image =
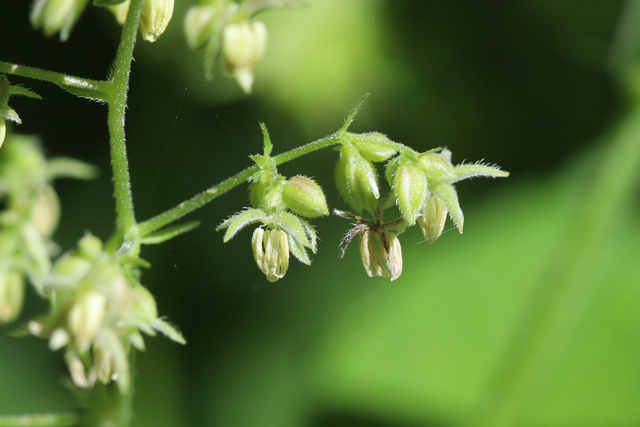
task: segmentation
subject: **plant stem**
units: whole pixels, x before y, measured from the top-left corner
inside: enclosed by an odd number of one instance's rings
[[[77,425],[78,417],[76,413],[52,413],[50,414],[31,414],[11,416],[0,416],[0,426],[3,427],[25,426],[34,427],[60,427]]]
[[[116,209],[116,220],[117,230],[122,238],[133,231],[136,225],[125,139],[125,117],[127,105],[127,95],[129,87],[129,76],[142,8],[145,0],[132,0],[129,7],[115,61],[112,76],[113,89],[108,112],[108,124],[110,136],[111,158],[114,187],[114,194]]]
[[[95,100],[108,101],[111,88],[111,83],[107,81],[100,81],[77,77],[55,72],[22,65],[9,63],[0,61],[0,74],[14,75],[53,83],[77,95]]]
[[[213,200],[247,181],[252,175],[258,171],[258,166],[254,165],[245,169],[224,181],[198,194],[175,207],[139,224],[139,233],[143,237],[161,228],[202,207]],[[273,157],[277,166],[318,150],[338,144],[339,142],[338,134],[336,133],[300,147],[296,148]]]
[[[592,189],[578,206],[572,225],[567,228],[567,234],[551,258],[543,277],[518,328],[514,332],[509,346],[485,395],[486,399],[480,406],[483,412],[475,424],[490,427],[523,425],[522,409],[528,397],[540,391],[540,384],[553,373],[574,330],[599,288],[603,283],[591,277],[598,262],[599,252],[611,235],[608,228],[616,222],[616,217],[627,205],[637,188],[640,175],[640,101],[636,103],[610,139],[605,153],[601,158]]]

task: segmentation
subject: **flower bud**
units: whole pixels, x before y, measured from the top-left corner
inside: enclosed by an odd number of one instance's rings
[[[392,141],[381,133],[375,132],[369,132],[371,133],[359,134],[349,134],[350,140],[362,155],[364,157],[368,160],[374,162],[383,162],[398,152],[394,148],[389,148],[388,144]]]
[[[22,309],[25,289],[24,288],[24,280],[21,275],[14,271],[11,270],[0,272],[0,323],[5,323],[14,320],[19,314]]]
[[[88,0],[37,0],[33,5],[30,18],[34,28],[42,28],[45,35],[49,37],[60,31],[60,38],[63,42],[67,39],[72,28],[75,23],[88,3]]]
[[[294,176],[287,181],[283,188],[282,197],[283,202],[295,213],[304,217],[313,218],[330,214],[329,212],[325,196],[320,186],[310,178],[302,176]]]
[[[260,21],[254,20],[228,24],[223,28],[222,43],[222,50],[226,69],[231,75],[235,77],[238,83],[247,94],[251,92],[254,77],[252,70],[265,54],[267,42],[267,30],[265,25]]]
[[[87,291],[77,299],[69,311],[67,319],[69,333],[74,340],[81,351],[87,350],[92,343],[103,324],[105,318],[107,305],[107,300],[104,295],[96,291]]]
[[[197,49],[203,45],[214,36],[216,29],[215,8],[208,6],[194,6],[189,9],[185,17],[184,28],[188,46],[192,49]]]
[[[287,234],[281,230],[265,230],[260,226],[253,232],[252,242],[252,246],[254,254],[254,258],[258,267],[267,277],[270,282],[274,282],[281,278],[286,274],[289,264],[289,246]]]
[[[424,166],[426,175],[428,180],[433,183],[450,183],[454,181],[455,177],[454,167],[451,162],[451,152],[445,149],[440,153],[428,153],[420,155],[419,158],[420,163]]]
[[[383,277],[389,277],[392,281],[396,279],[401,275],[403,264],[401,246],[396,234],[385,230],[379,233],[374,232],[370,230],[366,230],[362,232],[360,239],[360,249],[361,257],[365,270],[370,277],[382,276]]]
[[[57,195],[53,188],[48,184],[43,187],[34,204],[31,216],[31,220],[39,234],[44,237],[51,237],[58,224],[60,213],[60,207]]]
[[[418,163],[404,157],[400,157],[392,161],[393,165],[390,166],[393,170],[390,177],[392,190],[398,206],[403,217],[409,226],[414,225],[420,212],[423,208],[427,200],[429,194],[428,183],[423,167]]]
[[[360,154],[357,149],[350,144],[344,143],[340,150],[340,157],[336,166],[336,184],[341,195],[344,199],[356,212],[360,213],[365,209],[374,212],[377,206],[380,195],[378,186],[377,175],[374,165]]]
[[[0,115],[0,147],[1,147],[5,139],[6,135],[6,123],[4,117],[1,117]]]
[[[425,239],[430,243],[434,243],[442,233],[445,223],[448,211],[442,200],[435,196],[431,196],[428,201],[422,214],[418,218],[418,224],[422,232]]]
[[[140,21],[140,29],[143,39],[153,43],[163,34],[171,19],[174,7],[174,0],[145,0],[145,2]]]

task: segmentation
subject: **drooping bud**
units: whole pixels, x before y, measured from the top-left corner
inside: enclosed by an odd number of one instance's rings
[[[184,28],[188,46],[192,49],[196,49],[202,46],[213,37],[216,31],[216,21],[215,16],[216,9],[210,6],[195,6],[190,8],[185,16]]]
[[[222,51],[226,70],[230,75],[234,76],[242,89],[247,93],[251,92],[254,77],[252,71],[255,66],[262,58],[266,50],[267,42],[267,30],[265,25],[260,21],[255,20],[236,23],[230,23],[224,27],[222,37]]]
[[[370,277],[382,276],[383,277],[389,277],[392,281],[398,278],[402,272],[403,264],[401,246],[396,234],[385,230],[378,233],[367,229],[361,233],[360,240],[360,249],[361,257],[365,270]]]
[[[165,31],[172,17],[174,6],[174,0],[145,0],[145,2],[140,21],[140,29],[143,39],[154,43]]]
[[[33,5],[30,17],[33,27],[37,29],[41,28],[47,37],[51,37],[56,33],[60,32],[60,39],[63,41],[67,40],[73,26],[83,11],[89,0],[36,0]]]
[[[0,323],[4,323],[12,321],[17,317],[22,309],[25,289],[23,276],[14,271],[11,270],[0,272]]]
[[[387,137],[385,135],[378,132],[369,132],[371,133],[357,134],[349,134],[349,139],[363,156],[368,160],[374,162],[381,162],[385,161],[398,152],[394,149],[389,147],[389,145],[392,141]]]
[[[376,171],[374,166],[369,160],[365,159],[355,147],[348,143],[344,143],[340,149],[340,157],[336,166],[336,184],[341,195],[344,199],[356,212],[360,213],[365,209],[374,212],[378,204],[378,200],[380,196]]]
[[[329,214],[326,198],[321,187],[314,181],[308,177],[300,176],[294,176],[288,180],[284,186],[282,194],[282,199],[289,209],[295,213],[304,217],[313,218]]]
[[[435,196],[431,196],[428,201],[422,214],[418,218],[418,224],[422,232],[425,239],[430,243],[434,243],[442,233],[445,223],[448,211],[442,200]]]
[[[423,209],[429,195],[428,181],[423,168],[420,163],[402,156],[395,159],[388,165],[387,178],[389,179],[396,202],[402,216],[409,226],[414,225],[420,212]]]
[[[274,282],[281,278],[286,274],[289,264],[289,244],[287,234],[281,230],[265,230],[259,226],[254,232],[252,238],[252,246],[254,254],[254,258],[258,267],[266,276],[270,282]]]
[[[67,326],[72,339],[76,342],[80,351],[86,351],[93,342],[95,337],[104,323],[107,305],[107,300],[104,295],[96,291],[88,291],[80,296],[69,310],[67,321]]]
[[[60,215],[60,207],[57,195],[53,187],[47,184],[45,185],[34,203],[31,218],[31,220],[39,234],[44,237],[51,237],[51,236],[57,227]]]

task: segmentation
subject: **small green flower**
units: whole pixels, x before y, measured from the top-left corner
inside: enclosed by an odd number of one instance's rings
[[[320,186],[310,178],[302,176],[294,176],[286,181],[283,188],[282,199],[286,206],[296,214],[309,218],[313,218],[328,215],[329,213],[325,195]]]
[[[409,226],[414,225],[420,212],[424,207],[427,201],[429,194],[429,183],[423,166],[418,162],[404,155],[400,155],[387,164],[387,177],[400,212]]]
[[[380,196],[377,173],[375,167],[372,162],[368,160],[350,143],[343,143],[340,149],[340,157],[337,163],[335,176],[336,184],[340,194],[343,198],[356,212],[361,213],[365,210],[374,212],[378,204],[378,200]]]
[[[46,36],[50,37],[59,32],[61,41],[66,41],[73,27],[87,5],[88,0],[36,0],[33,4],[30,18],[32,24],[35,29],[42,29]]]
[[[267,29],[263,22],[256,20],[246,21],[235,23],[230,23],[224,27],[222,34],[222,52],[225,70],[234,77],[240,86],[247,94],[251,93],[254,78],[253,73],[253,69],[265,54],[267,43]]]
[[[281,278],[286,274],[289,264],[289,249],[288,236],[284,231],[277,229],[273,230],[265,229],[258,227],[254,232],[252,238],[252,247],[255,261],[259,268],[266,276],[270,282],[274,282]]]

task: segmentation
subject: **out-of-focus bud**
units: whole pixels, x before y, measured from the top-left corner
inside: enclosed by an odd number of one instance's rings
[[[425,168],[425,173],[430,183],[450,183],[455,180],[455,176],[454,167],[451,162],[451,153],[448,149],[444,149],[439,153],[426,153],[419,156],[419,161]]]
[[[267,42],[267,30],[265,25],[260,21],[254,20],[228,24],[223,28],[222,41],[222,51],[225,67],[228,73],[235,77],[241,88],[247,93],[251,92],[254,77],[252,71],[255,66],[262,58],[266,50]]]
[[[95,337],[102,326],[105,318],[107,306],[107,300],[104,295],[96,291],[89,291],[79,296],[79,297],[70,309],[68,315],[68,329],[71,336],[71,339],[75,341],[80,351],[86,351],[93,342]]]
[[[4,323],[12,321],[17,317],[22,309],[25,289],[23,276],[14,271],[10,270],[8,271],[0,272],[0,323]]]
[[[217,20],[215,19],[216,9],[210,6],[197,6],[190,8],[185,16],[184,28],[188,46],[192,49],[196,49],[202,46],[214,36],[216,29]]]
[[[357,134],[349,134],[350,140],[362,155],[365,158],[373,162],[383,162],[398,152],[394,149],[389,147],[389,145],[392,141],[387,137],[385,135],[378,132],[369,132],[371,133]]]
[[[51,236],[57,227],[60,214],[60,207],[57,195],[53,187],[47,184],[45,185],[34,203],[31,218],[33,224],[40,235],[47,238]]]
[[[340,150],[340,157],[336,166],[336,184],[341,195],[356,212],[360,213],[365,209],[374,212],[377,206],[380,196],[377,178],[377,174],[374,166],[371,162],[363,157],[357,149],[350,144],[344,143]]]
[[[276,229],[274,230],[265,230],[259,226],[254,232],[252,238],[252,246],[254,254],[254,258],[258,267],[266,276],[270,282],[274,282],[281,278],[286,274],[289,264],[289,247],[288,236],[284,231]]]
[[[329,214],[326,198],[321,187],[314,181],[308,177],[300,176],[294,176],[288,180],[284,186],[282,194],[282,199],[289,209],[295,213],[304,217],[313,218]]]
[[[425,239],[430,243],[434,243],[442,233],[445,223],[448,211],[442,200],[435,196],[431,196],[428,201],[422,214],[418,218],[418,224],[422,232]]]
[[[59,32],[61,41],[66,41],[75,23],[83,11],[89,0],[36,0],[33,5],[30,18],[33,27],[37,29],[41,28],[46,36],[50,37]]]
[[[0,116],[0,147],[1,147],[5,139],[6,135],[6,125],[4,117]]]
[[[371,230],[364,230],[360,237],[360,249],[361,257],[365,270],[370,277],[382,276],[383,277],[389,277],[392,281],[398,278],[402,272],[403,264],[401,246],[396,234],[387,230],[377,233]]]
[[[386,176],[390,179],[390,183],[393,193],[402,216],[409,226],[414,225],[420,212],[424,208],[429,192],[427,177],[423,168],[419,162],[415,162],[405,157],[398,157],[392,161],[388,167],[394,171]]]

